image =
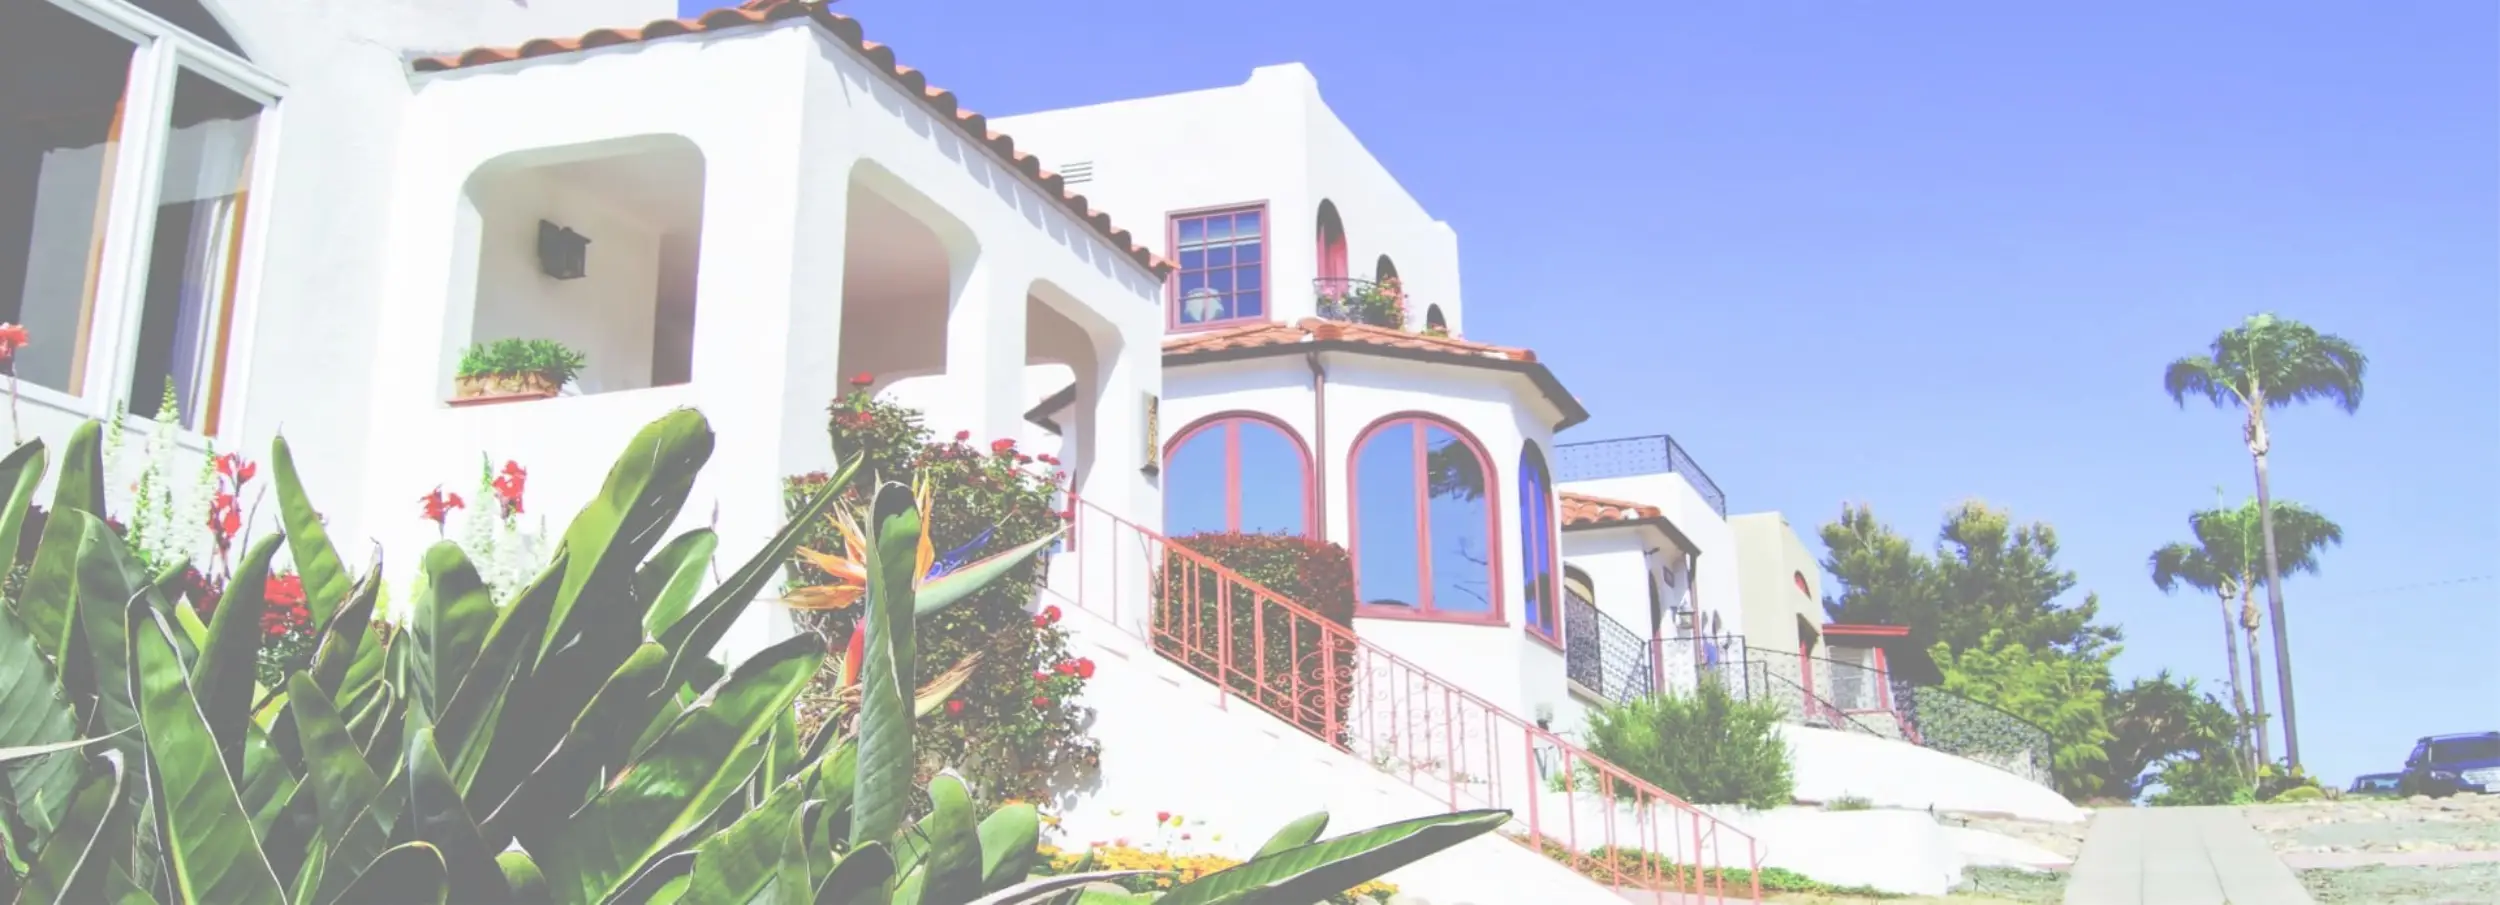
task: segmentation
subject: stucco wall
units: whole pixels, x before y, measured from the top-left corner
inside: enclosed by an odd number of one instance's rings
[[[605,202],[583,187],[549,180],[532,170],[483,181],[468,194],[479,218],[480,235],[476,305],[468,342],[486,342],[507,338],[559,340],[583,354],[587,363],[576,381],[582,393],[649,387],[664,226]],[[563,281],[543,274],[537,252],[541,219],[592,238],[584,277]]]
[[[1898,741],[1857,733],[1782,724],[1779,732],[1790,748],[1797,800],[1822,803],[1853,795],[1880,807],[2004,814],[2034,820],[2071,823],[2086,819],[2086,813],[2049,788],[1983,763]]]
[[[1738,566],[1745,604],[1745,635],[1752,647],[1794,653],[1798,646],[1797,623],[1801,620],[1818,630],[1827,621],[1821,607],[1822,569],[1783,513],[1766,512],[1740,515],[1729,519],[1738,545]],[[1800,593],[1795,582],[1802,575],[1808,589]]]
[[[992,123],[1056,166],[1090,161],[1091,179],[1071,188],[1169,253],[1165,224],[1173,212],[1264,202],[1268,212],[1268,285],[1271,318],[1289,322],[1316,312],[1312,282],[1317,273],[1318,212],[1321,201],[1333,202],[1347,230],[1349,276],[1371,279],[1379,256],[1391,256],[1410,296],[1409,325],[1421,326],[1426,303],[1438,303],[1453,331],[1461,327],[1457,246],[1454,230],[1431,216],[1362,145],[1320,97],[1316,79],[1300,63],[1259,67],[1240,85],[1005,117]]]

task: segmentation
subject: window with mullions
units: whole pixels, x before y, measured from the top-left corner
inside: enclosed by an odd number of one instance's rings
[[[1172,321],[1174,327],[1194,327],[1266,319],[1263,206],[1178,215],[1171,219],[1176,266]]]
[[[139,417],[154,417],[170,383],[183,427],[213,434],[226,378],[251,197],[269,101],[268,81],[235,56],[236,44],[198,0],[24,0],[0,5],[0,320],[24,326],[30,338],[12,364],[36,399],[92,415],[119,398]]]

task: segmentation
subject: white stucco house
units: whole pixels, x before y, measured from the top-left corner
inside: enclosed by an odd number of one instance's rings
[[[1557,442],[1590,415],[1533,352],[1467,334],[1455,230],[1426,212],[1328,107],[1301,65],[1259,67],[1240,85],[996,119],[974,112],[823,2],[760,0],[679,20],[672,0],[385,0],[307,5],[266,0],[15,0],[0,9],[0,281],[32,341],[15,355],[17,434],[57,442],[83,419],[170,423],[179,450],[262,450],[283,431],[337,539],[369,539],[401,579],[442,527],[417,515],[429,489],[470,487],[482,461],[528,461],[533,505],[559,519],[592,498],[612,450],[662,412],[699,407],[721,438],[686,518],[719,531],[724,551],[755,547],[782,523],[782,477],[831,468],[822,409],[856,373],[926,413],[931,428],[1021,440],[1068,462],[1074,529],[1049,568],[1049,603],[1087,614],[1074,633],[1102,668],[1087,690],[1104,746],[1102,781],[1062,804],[1070,838],[1109,837],[1161,807],[1236,826],[1236,849],[1300,813],[1327,808],[1348,828],[1462,807],[1510,808],[1513,826],[1392,878],[1434,902],[1604,903],[1693,884],[1693,875],[1589,852],[1649,850],[1682,864],[1811,866],[1814,846],[1763,846],[1739,819],[1686,806],[1570,743],[1590,706],[1695,682],[1752,616],[1724,495],[1673,439]],[[1353,567],[1354,611],[1327,617],[1233,577],[1171,536],[1276,533],[1344,547]],[[581,371],[553,398],[465,398],[454,377],[478,343],[540,338],[581,351]],[[734,654],[792,630],[765,599],[727,641]],[[1213,592],[1170,590],[1192,574]]]

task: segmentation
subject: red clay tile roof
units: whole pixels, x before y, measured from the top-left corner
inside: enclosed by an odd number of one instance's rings
[[[1656,507],[1625,501],[1570,492],[1558,493],[1565,527],[1592,527],[1614,522],[1633,522],[1662,517],[1662,511]]]
[[[1312,342],[1343,342],[1417,351],[1494,358],[1526,363],[1538,361],[1532,350],[1492,345],[1448,337],[1428,336],[1390,328],[1306,318],[1295,324],[1265,323],[1186,334],[1166,339],[1163,350],[1167,355],[1210,352]]]
[[[1066,191],[1063,177],[1043,167],[1036,157],[1015,149],[1012,137],[987,129],[987,117],[959,106],[955,93],[928,84],[925,76],[913,68],[898,64],[890,47],[865,39],[857,21],[827,9],[831,0],[749,0],[740,6],[714,10],[692,18],[654,20],[639,28],[597,29],[572,38],[535,39],[515,46],[474,48],[455,54],[418,58],[410,64],[416,72],[435,72],[556,55],[698,33],[717,32],[804,17],[815,21],[882,69],[969,136],[987,146],[1060,199],[1061,204],[1131,258],[1163,277],[1174,267],[1149,248],[1139,245],[1129,231],[1116,227],[1104,212],[1092,210],[1086,197]]]

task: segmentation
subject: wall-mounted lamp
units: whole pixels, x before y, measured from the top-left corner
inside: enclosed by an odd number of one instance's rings
[[[1679,631],[1689,633],[1694,627],[1695,615],[1692,610],[1679,608],[1674,611],[1676,625]]]
[[[586,249],[590,240],[570,228],[562,227],[542,219],[539,224],[538,245],[539,263],[544,274],[557,280],[570,280],[586,277]]]

